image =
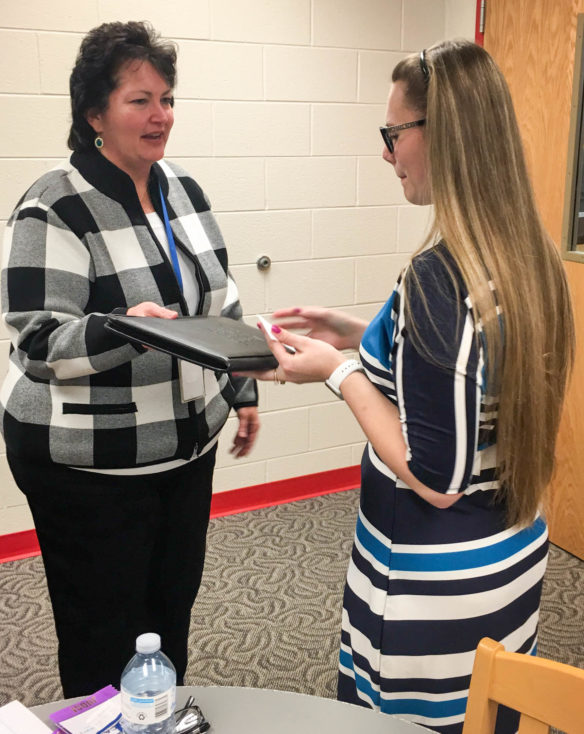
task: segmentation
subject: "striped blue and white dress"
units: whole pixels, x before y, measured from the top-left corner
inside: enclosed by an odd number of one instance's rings
[[[505,504],[494,502],[496,406],[485,401],[483,354],[476,341],[471,305],[459,277],[459,289],[454,287],[444,262],[456,273],[456,267],[444,247],[440,245],[416,257],[413,264],[424,296],[409,288],[409,304],[419,335],[433,357],[415,347],[409,323],[404,312],[404,276],[364,334],[359,353],[371,381],[398,407],[412,473],[429,487],[445,493],[465,493],[450,509],[438,509],[423,500],[392,473],[368,443],[363,454],[360,509],[344,595],[338,697],[344,700],[408,719],[444,734],[461,734],[474,655],[479,640],[486,635],[503,643],[507,650],[535,653],[541,587],[548,551],[546,523],[539,516],[529,528],[505,528]],[[500,717],[497,734],[516,731],[515,717],[505,710]]]

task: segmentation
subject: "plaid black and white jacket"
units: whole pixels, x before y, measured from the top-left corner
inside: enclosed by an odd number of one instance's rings
[[[187,315],[188,311],[170,262],[143,214],[132,180],[97,151],[78,154],[41,177],[23,196],[6,225],[1,289],[3,318],[11,336],[9,368],[0,393],[0,423],[8,451],[36,461],[99,469],[136,468],[176,460],[188,460],[202,452],[219,432],[232,408],[258,404],[255,382],[204,370],[205,396],[188,403],[181,402],[177,360],[159,352],[140,350],[104,328],[107,314],[149,300]],[[230,275],[225,244],[202,190],[188,174],[176,165],[163,161],[153,165],[149,188],[152,202],[162,218],[158,183],[163,189],[176,246],[195,263],[199,292],[197,313],[242,318],[237,289]]]

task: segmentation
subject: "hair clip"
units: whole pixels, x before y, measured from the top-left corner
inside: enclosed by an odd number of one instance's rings
[[[428,83],[430,78],[430,74],[429,69],[426,62],[426,58],[425,55],[427,50],[423,49],[420,54],[420,64],[423,75],[426,83]]]

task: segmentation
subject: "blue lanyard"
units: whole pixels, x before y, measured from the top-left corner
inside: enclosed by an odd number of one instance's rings
[[[159,183],[159,190],[164,220],[165,229],[168,241],[171,260],[181,291],[183,291],[183,284],[174,237],[171,229],[169,219],[161,186]]]

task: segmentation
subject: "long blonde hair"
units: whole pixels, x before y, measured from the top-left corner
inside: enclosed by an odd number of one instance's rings
[[[438,43],[425,51],[423,61],[418,53],[404,58],[395,68],[391,80],[403,82],[407,105],[426,119],[425,132],[434,218],[432,229],[423,246],[441,239],[460,271],[472,302],[474,323],[482,329],[487,360],[487,395],[499,401],[497,424],[497,477],[507,505],[507,525],[531,523],[553,473],[555,444],[566,387],[574,356],[574,325],[566,277],[558,251],[543,226],[535,202],[510,93],[501,72],[487,52],[472,42],[461,40]]]

